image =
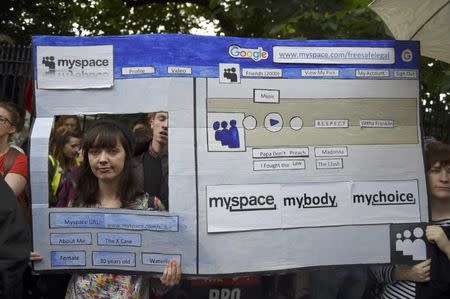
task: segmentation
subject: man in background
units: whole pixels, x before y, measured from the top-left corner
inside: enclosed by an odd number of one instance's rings
[[[168,186],[168,113],[163,111],[148,113],[148,126],[150,129],[148,146],[146,145],[143,153],[139,153],[137,157],[137,173],[138,179],[142,180],[142,185],[145,192],[152,196],[157,197],[164,206],[167,211],[169,208],[169,204],[168,199],[169,195]],[[139,132],[135,132],[135,134],[139,134]],[[137,146],[139,148],[139,141]]]

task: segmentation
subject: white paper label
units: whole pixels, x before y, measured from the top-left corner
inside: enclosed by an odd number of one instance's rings
[[[315,120],[315,127],[318,128],[348,128],[348,120]]]
[[[335,69],[305,69],[300,71],[302,76],[313,77],[335,77],[339,76],[339,70]]]
[[[254,167],[253,165],[255,171],[272,170],[284,170],[301,169],[305,169],[305,161],[301,159],[289,160],[282,160],[276,159],[278,160],[258,160],[253,162]]]
[[[389,77],[389,70],[380,69],[382,70],[376,69],[359,69],[357,70],[356,71],[356,77]]]
[[[168,68],[168,73],[171,74],[181,74],[179,75],[186,74],[192,74],[192,68],[188,67],[177,67],[171,66],[169,67]]]
[[[147,74],[151,74],[155,73],[155,68],[151,66],[145,66],[147,67],[142,66],[144,67],[122,67],[122,75],[134,75]]]
[[[279,103],[280,91],[278,90],[270,90],[258,89],[254,89],[254,101],[257,103]]]
[[[98,88],[108,88],[113,86],[113,82],[114,76],[113,72],[114,68],[113,61],[113,45],[102,45],[100,46],[37,46],[36,55],[37,83],[37,88],[44,89],[75,89]]]

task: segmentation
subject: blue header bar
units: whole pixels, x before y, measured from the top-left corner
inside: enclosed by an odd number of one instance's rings
[[[420,59],[419,43],[415,41],[377,40],[285,40],[250,38],[200,36],[177,34],[153,34],[147,35],[80,37],[36,36],[33,39],[35,58],[37,64],[36,50],[38,46],[66,47],[102,45],[113,45],[114,79],[121,79],[147,77],[185,76],[194,77],[219,77],[219,64],[239,64],[243,77],[314,78],[359,78],[396,79],[399,71],[412,72],[409,79],[417,79]]]

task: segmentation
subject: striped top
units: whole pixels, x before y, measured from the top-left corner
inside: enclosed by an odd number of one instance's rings
[[[394,281],[392,277],[393,271],[396,266],[390,265],[386,266],[375,266],[371,267],[371,270],[374,275],[379,283],[383,285],[380,293],[376,298],[383,299],[415,299],[416,295],[416,282],[410,281]],[[450,219],[444,219],[442,220],[433,222],[430,224],[446,227],[450,226]]]

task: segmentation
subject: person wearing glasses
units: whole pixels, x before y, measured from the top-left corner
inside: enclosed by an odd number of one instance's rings
[[[19,196],[25,192],[28,176],[28,167],[27,156],[9,145],[10,140],[14,133],[21,130],[23,125],[23,121],[21,118],[19,109],[15,104],[1,101],[0,104],[0,174],[4,177],[5,181],[17,196]]]

